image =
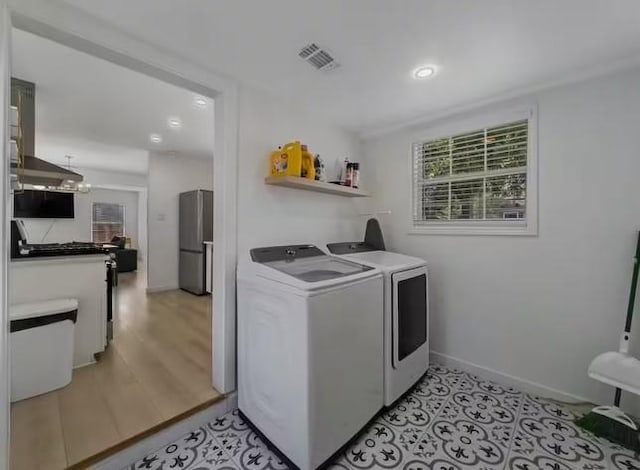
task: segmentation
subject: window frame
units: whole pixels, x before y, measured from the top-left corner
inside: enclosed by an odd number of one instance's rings
[[[91,234],[91,241],[94,243],[108,243],[111,241],[101,242],[96,242],[94,236],[94,206],[97,204],[103,204],[116,205],[122,207],[122,223],[123,233],[122,237],[126,237],[126,205],[124,204],[109,202],[93,201],[91,204],[90,230]]]
[[[537,143],[538,120],[537,105],[528,105],[510,109],[487,113],[477,114],[469,118],[451,119],[431,127],[427,132],[421,133],[409,143],[409,174],[411,190],[409,196],[409,227],[408,234],[413,235],[497,235],[538,236],[538,148]],[[414,164],[414,144],[448,137],[485,128],[492,127],[525,119],[528,119],[528,145],[526,182],[527,186],[526,197],[526,206],[527,216],[525,221],[483,220],[432,221],[425,221],[418,224],[413,220],[416,193],[415,180],[413,172]]]

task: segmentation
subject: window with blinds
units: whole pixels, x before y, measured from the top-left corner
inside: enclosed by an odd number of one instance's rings
[[[413,221],[415,227],[443,224],[480,224],[484,222],[491,225],[514,224],[525,225],[527,218],[527,167],[529,148],[529,120],[525,119],[496,126],[413,144]]]
[[[93,203],[92,214],[92,241],[98,243],[106,243],[111,241],[114,236],[125,237],[125,208],[123,205],[111,203]]]

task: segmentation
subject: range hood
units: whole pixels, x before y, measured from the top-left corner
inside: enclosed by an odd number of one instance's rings
[[[83,181],[83,176],[75,172],[33,156],[24,155],[22,166],[18,168],[17,174],[19,182],[23,184],[58,187],[64,188],[67,185],[75,185]]]
[[[76,186],[83,181],[83,176],[63,167],[34,156],[35,150],[35,96],[36,88],[34,83],[11,77],[11,105],[18,107],[20,126],[20,160],[15,166],[15,173],[20,184],[59,188],[63,189]]]

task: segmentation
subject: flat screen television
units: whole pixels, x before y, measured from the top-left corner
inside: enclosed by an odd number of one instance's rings
[[[25,190],[14,193],[14,218],[74,218],[74,194],[70,193],[49,191],[31,190]]]

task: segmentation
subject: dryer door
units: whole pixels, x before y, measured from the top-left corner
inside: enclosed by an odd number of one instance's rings
[[[393,367],[398,368],[404,360],[428,341],[428,304],[427,271],[426,267],[421,267],[392,274],[392,307],[393,311],[392,328],[393,356]]]

